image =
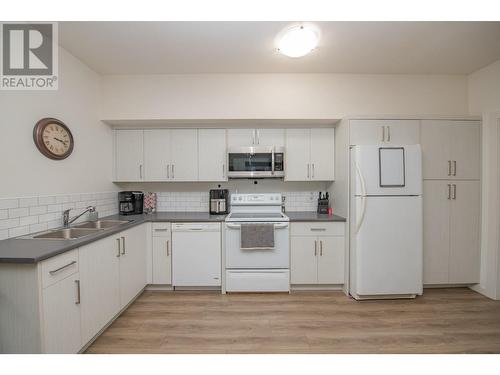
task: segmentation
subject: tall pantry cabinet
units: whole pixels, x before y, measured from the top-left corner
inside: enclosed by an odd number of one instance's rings
[[[420,134],[421,136],[423,173],[424,251],[424,284],[430,285],[443,284],[471,284],[479,282],[480,234],[480,121],[439,120],[422,120]]]

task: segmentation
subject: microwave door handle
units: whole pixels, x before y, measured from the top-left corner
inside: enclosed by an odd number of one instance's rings
[[[272,164],[271,167],[272,167],[271,174],[274,175],[275,171],[275,157],[274,146],[271,151],[272,158],[271,163]]]

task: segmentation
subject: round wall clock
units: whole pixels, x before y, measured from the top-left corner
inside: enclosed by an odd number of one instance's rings
[[[54,118],[45,118],[38,121],[34,127],[33,134],[34,142],[41,153],[47,157],[54,160],[61,160],[67,158],[72,153],[74,145],[74,140],[70,129],[61,121]]]

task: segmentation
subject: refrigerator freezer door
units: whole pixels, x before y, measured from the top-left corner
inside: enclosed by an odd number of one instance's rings
[[[355,215],[359,223],[359,230],[354,236],[351,251],[351,295],[356,296],[371,296],[421,294],[423,285],[422,280],[423,246],[422,241],[422,197],[355,197]],[[360,211],[364,209],[364,216]]]
[[[421,195],[422,191],[422,183],[421,154],[420,145],[411,145],[393,146],[389,147],[378,145],[372,145],[368,146],[357,146],[353,147],[351,155],[353,174],[353,183],[354,195],[381,196],[404,195]]]

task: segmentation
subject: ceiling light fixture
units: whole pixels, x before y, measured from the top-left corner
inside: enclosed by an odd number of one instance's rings
[[[279,52],[287,56],[294,58],[302,57],[309,53],[317,47],[319,40],[319,32],[311,26],[307,25],[299,25],[286,29],[277,39],[277,48]]]

